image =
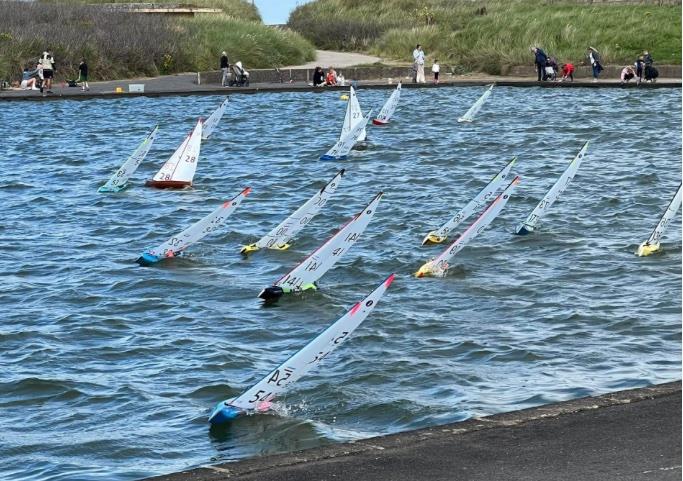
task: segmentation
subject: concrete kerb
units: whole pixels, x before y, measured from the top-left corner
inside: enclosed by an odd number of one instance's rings
[[[460,436],[479,431],[492,429],[513,427],[540,420],[556,418],[577,413],[675,395],[681,392],[681,381],[649,387],[622,391],[594,397],[589,397],[517,411],[476,418],[461,422],[368,439],[350,443],[338,444],[296,452],[255,458],[212,466],[207,466],[173,474],[148,478],[148,481],[185,481],[189,480],[214,481],[261,472],[272,469],[360,454],[377,453],[394,448],[414,447],[440,436]]]

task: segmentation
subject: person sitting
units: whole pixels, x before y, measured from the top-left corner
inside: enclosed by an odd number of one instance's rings
[[[569,63],[566,63],[562,65],[562,77],[561,81],[566,81],[564,80],[570,79],[571,83],[574,80],[573,75],[575,68],[573,64]]]
[[[337,78],[336,71],[331,67],[330,67],[327,74],[325,82],[327,86],[336,86],[337,84]]]
[[[636,77],[636,73],[633,67],[629,65],[623,68],[620,76],[621,84],[627,83],[632,79]]]
[[[548,80],[557,81],[557,76],[558,66],[555,57],[551,56],[547,58],[546,67],[546,76]]]
[[[22,73],[22,80],[20,86],[22,90],[39,90],[36,84],[36,77],[38,73],[38,69],[31,70],[27,67],[25,67]]]
[[[318,66],[315,69],[313,77],[313,86],[316,87],[320,87],[325,85],[325,76],[323,71],[322,68]]]

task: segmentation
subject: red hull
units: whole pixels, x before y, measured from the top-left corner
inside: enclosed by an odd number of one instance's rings
[[[145,184],[146,186],[151,187],[162,189],[178,189],[188,187],[192,185],[192,183],[187,181],[163,181],[147,180]]]
[[[378,126],[387,125],[388,122],[384,122],[377,119],[373,119],[372,121],[374,125],[380,125]]]

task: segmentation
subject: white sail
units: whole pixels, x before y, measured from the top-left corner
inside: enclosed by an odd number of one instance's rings
[[[340,142],[347,132],[352,131],[354,126],[363,120],[363,114],[354,88],[351,85],[348,103],[340,137]],[[363,128],[356,136],[355,142],[363,142],[366,138],[366,131],[364,126]]]
[[[312,284],[328,271],[353,245],[360,237],[372,218],[383,194],[381,191],[361,212],[357,214],[332,237],[296,267],[277,281],[274,286],[285,288],[289,290],[300,290],[308,285]]]
[[[346,170],[342,169],[322,188],[309,200],[277,226],[255,243],[244,248],[242,252],[248,252],[263,248],[280,249],[284,249],[288,247],[288,242],[299,232],[318,214],[329,199],[335,192]]]
[[[227,97],[222,103],[206,120],[203,124],[202,133],[202,139],[205,140],[209,138],[215,129],[222,118],[224,114],[228,104],[229,99]]]
[[[148,251],[153,256],[158,258],[173,257],[179,253],[217,229],[225,222],[241,203],[252,189],[248,187],[232,199],[225,202],[211,213],[202,219],[162,244]]]
[[[475,211],[479,211],[497,192],[502,184],[508,177],[518,157],[514,157],[499,173],[495,175],[487,185],[459,212],[437,230],[429,232],[422,242],[423,245],[430,242],[435,243],[443,242],[447,238],[449,233],[461,224],[465,220],[471,216]]]
[[[663,235],[666,228],[677,212],[681,205],[681,196],[682,198],[681,184],[678,189],[659,222],[649,238],[645,243],[647,245],[658,245]]]
[[[197,123],[194,129],[162,167],[152,180],[158,182],[168,182],[166,181],[191,183],[195,173],[200,152],[202,131],[202,120],[200,119]]]
[[[458,118],[458,122],[473,122],[475,117],[491,94],[494,84],[492,84],[481,96],[470,108],[462,117]]]
[[[158,125],[152,131],[142,142],[123,164],[112,176],[106,183],[97,190],[100,192],[117,192],[125,188],[129,178],[133,174],[144,159],[151,148],[158,132]]]
[[[380,124],[385,124],[390,120],[398,105],[400,99],[401,87],[401,83],[399,82],[396,89],[394,90],[389,98],[380,111],[377,117],[372,121]]]
[[[536,207],[523,223],[519,225],[516,231],[517,234],[525,234],[534,230],[541,219],[573,179],[579,168],[588,148],[589,143],[587,140],[565,171],[555,183]]]
[[[368,122],[372,113],[372,109],[362,120],[362,121],[355,124],[353,128],[344,135],[327,153],[320,157],[321,160],[338,160],[345,159],[357,141],[358,134],[364,129]]]
[[[248,412],[264,410],[273,399],[287,390],[289,386],[315,367],[329,354],[346,341],[357,327],[363,322],[376,306],[378,302],[394,279],[393,273],[383,283],[364,299],[356,304],[342,317],[334,323],[299,351],[271,372],[255,385],[236,398],[223,403]]]
[[[442,252],[439,256],[423,265],[416,274],[417,277],[422,277],[426,275],[439,276],[444,276],[449,268],[449,261],[472,240],[490,224],[499,214],[507,203],[511,194],[521,179],[518,175],[490,204],[474,223],[470,225],[467,230]]]

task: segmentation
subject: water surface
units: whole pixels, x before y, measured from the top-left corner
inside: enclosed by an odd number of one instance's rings
[[[0,138],[0,234],[0,294],[3,321],[0,327],[0,478],[8,480],[130,480],[206,464],[396,432],[680,378],[681,357],[681,222],[679,213],[663,240],[664,254],[641,259],[632,253],[650,235],[681,179],[681,90],[497,88],[473,125],[455,123],[484,88],[405,89],[394,123],[385,127],[369,127],[369,145],[341,163],[316,160],[336,141],[346,105],[336,92],[233,96],[225,118],[211,139],[203,144],[193,190],[159,191],[142,187],[192,128],[198,116],[207,116],[222,100],[217,96],[45,102],[4,103],[0,123],[12,128]],[[398,277],[379,306],[348,342],[277,404],[277,414],[242,418],[227,429],[210,430],[205,420],[213,404],[249,387],[371,291],[392,271]],[[466,203],[515,154],[522,182],[498,220],[455,258],[446,279],[415,279],[410,275],[440,248],[420,248],[421,239]],[[314,249],[381,190],[386,193],[362,240],[320,281],[321,291],[264,308],[255,296]],[[149,269],[133,263],[145,248],[161,243],[248,186],[254,189],[222,230],[189,250],[187,256]],[[325,184],[342,166],[348,170],[335,196],[287,252],[259,252],[245,260],[239,253],[240,246],[258,239]],[[519,237],[511,234],[564,169],[585,140],[593,141],[578,175],[534,235]],[[154,125],[160,124],[159,138],[124,193],[98,195],[97,190]],[[379,108],[390,91],[359,90],[361,106]]]

